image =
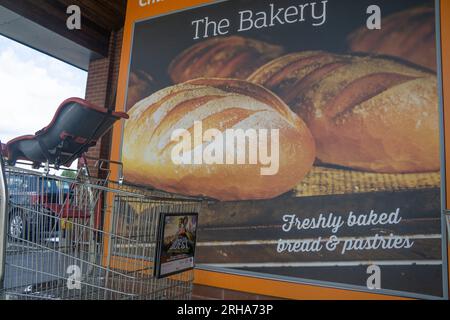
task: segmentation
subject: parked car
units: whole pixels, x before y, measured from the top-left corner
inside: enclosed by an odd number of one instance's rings
[[[9,234],[12,238],[36,242],[53,236],[57,233],[59,226],[56,217],[59,214],[55,210],[67,200],[67,198],[72,196],[69,183],[55,180],[44,176],[26,175],[7,175],[9,198],[10,202],[14,205],[9,213]]]

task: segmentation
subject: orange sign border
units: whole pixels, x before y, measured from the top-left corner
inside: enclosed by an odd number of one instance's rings
[[[446,204],[445,208],[448,209],[450,205],[450,192],[446,192],[450,189],[450,175],[446,173],[450,171],[450,151],[450,112],[447,111],[450,107],[450,1],[446,0],[440,0],[440,24],[441,42],[442,84],[443,123],[444,135],[444,151],[446,162],[445,164]],[[450,288],[450,248],[449,243],[450,239],[448,235],[449,230],[447,230],[447,260],[448,274],[447,272],[448,287]],[[448,294],[450,295],[450,289]]]
[[[271,280],[254,277],[209,271],[196,269],[195,274],[195,283],[215,287],[269,296],[289,299],[354,300],[410,300],[404,297],[335,288],[306,284],[288,282],[281,280]],[[119,75],[116,105],[116,111],[124,111],[128,75],[134,25],[137,21],[197,6],[217,2],[213,0],[164,0],[141,7],[140,0],[129,0],[125,24]],[[444,107],[450,104],[450,0],[440,0],[441,41],[442,55],[443,95]],[[113,131],[111,159],[119,159],[121,154],[122,132],[123,123],[117,123]],[[445,131],[445,128],[450,128],[450,112],[444,112],[445,159],[450,159],[450,129]],[[119,174],[117,169],[112,171],[112,178],[118,178]],[[450,189],[450,175],[446,175],[446,186]],[[447,208],[450,203],[450,193],[446,193]],[[105,217],[105,226],[109,226],[110,218]],[[450,163],[446,163],[446,170],[450,170]],[[450,256],[450,249],[448,250]]]

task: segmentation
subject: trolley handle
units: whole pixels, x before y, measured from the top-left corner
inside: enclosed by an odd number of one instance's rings
[[[98,168],[99,171],[104,171],[107,175],[108,181],[111,172],[110,165],[114,165],[118,166],[119,170],[119,173],[118,182],[121,186],[124,180],[123,173],[123,163],[119,161],[117,161],[106,159],[91,157],[85,154],[84,154],[82,158],[80,160],[82,165],[87,165],[86,159],[87,160],[94,160],[96,161],[94,167]]]
[[[5,172],[5,163],[3,159],[3,145],[2,148],[2,153],[0,156],[0,293],[3,289],[4,279],[5,272],[6,256],[7,225],[8,204],[9,200],[7,182]]]

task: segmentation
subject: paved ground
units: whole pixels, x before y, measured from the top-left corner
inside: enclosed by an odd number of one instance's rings
[[[71,248],[65,251],[55,244],[48,247],[32,244],[19,243],[9,244],[7,250],[5,284],[8,299],[70,299],[95,300],[128,299],[186,299],[190,297],[191,289],[190,282],[172,280],[168,278],[159,280],[139,273],[135,275],[118,270],[110,270],[106,272],[99,259],[94,265],[88,263],[88,255],[79,251],[75,252]],[[80,277],[76,278],[75,268],[80,268]],[[75,286],[77,279],[81,281],[81,289]]]
[[[33,293],[45,294],[45,292],[50,292],[50,298],[57,298],[74,296],[80,293],[76,288],[74,280],[80,279],[81,274],[77,277],[77,270],[87,270],[88,266],[79,258],[74,257],[75,255],[63,252],[45,248],[34,245],[20,244],[8,245],[7,252],[5,282],[5,287],[8,291],[17,293],[21,295]],[[68,289],[68,284],[72,284],[72,288]]]

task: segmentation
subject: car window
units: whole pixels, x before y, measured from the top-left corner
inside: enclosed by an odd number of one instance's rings
[[[46,185],[46,192],[49,193],[56,193],[58,192],[58,188],[57,181],[52,179],[45,179]]]
[[[24,176],[21,180],[21,184],[20,189],[26,192],[34,192],[36,191],[38,187],[37,182],[38,182],[36,178],[32,176]]]
[[[7,179],[8,188],[11,190],[16,191],[20,190],[20,189],[22,185],[22,179],[16,176],[9,176]]]
[[[58,193],[61,188],[64,192],[68,192],[70,189],[70,184],[66,182],[62,182],[52,179],[42,177],[30,176],[23,176],[11,175],[7,177],[8,188],[12,192],[35,192],[54,193]]]
[[[70,184],[66,182],[63,182],[63,188],[64,192],[69,192],[70,190]]]

